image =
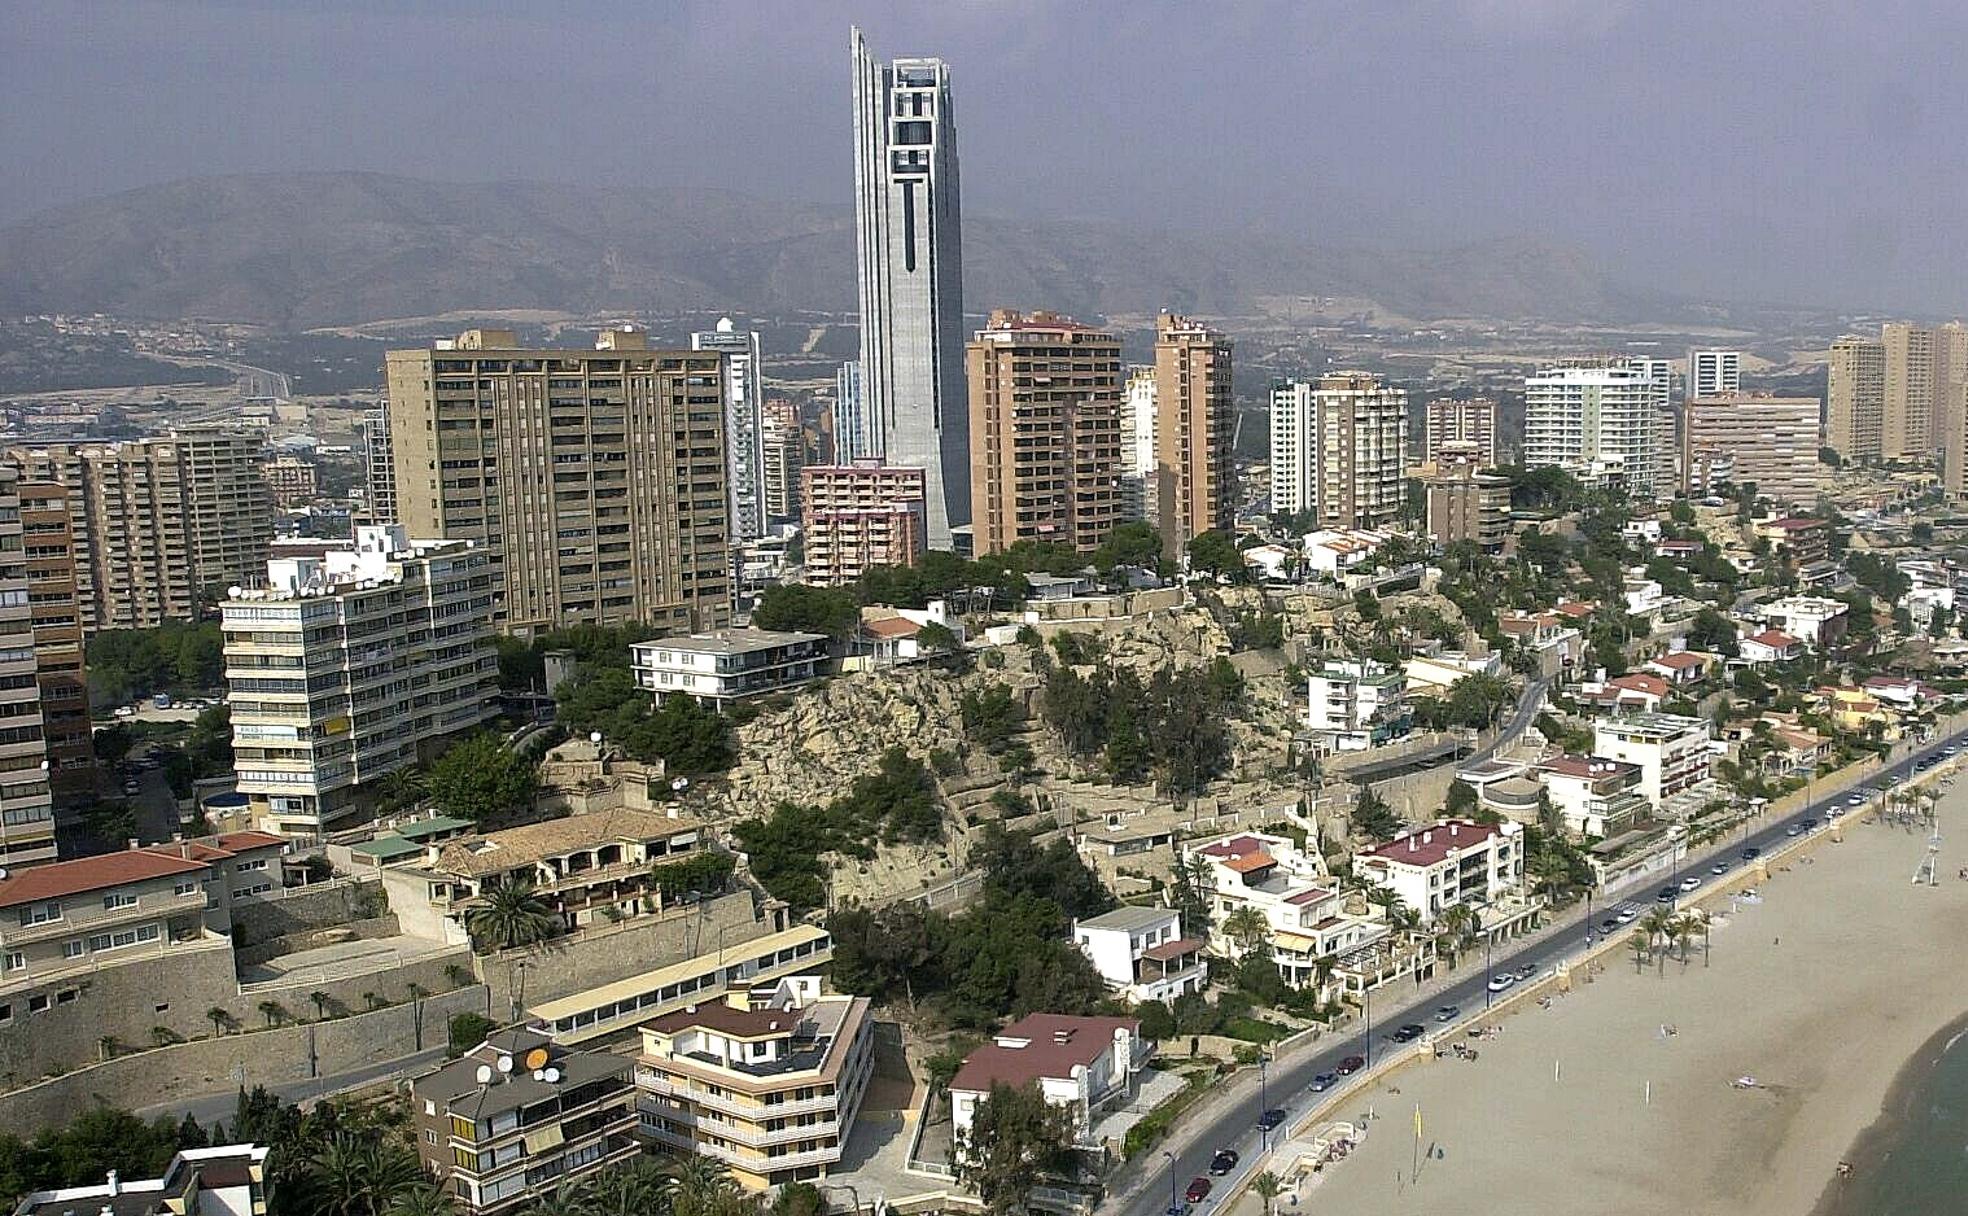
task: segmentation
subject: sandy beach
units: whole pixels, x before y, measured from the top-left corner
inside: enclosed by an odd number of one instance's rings
[[[1968,855],[1944,842],[1938,887],[1916,887],[1909,881],[1926,848],[1924,833],[1874,824],[1855,824],[1761,887],[1762,903],[1734,909],[1721,901],[1707,965],[1697,941],[1685,966],[1677,957],[1637,974],[1630,952],[1606,957],[1605,972],[1544,1008],[1526,1001],[1481,1048],[1479,1061],[1442,1060],[1405,1069],[1343,1104],[1336,1117],[1359,1120],[1371,1106],[1377,1117],[1364,1145],[1298,1192],[1298,1207],[1319,1211],[1427,1213],[1726,1213],[1732,1216],[1807,1216],[1832,1187],[1836,1165],[1881,1115],[1897,1075],[1941,1031],[1968,1011],[1968,883],[1955,875]],[[1952,841],[1968,840],[1968,784],[1942,801],[1942,831]],[[1415,1107],[1422,1111],[1424,1154],[1417,1179],[1412,1177]],[[1755,1077],[1760,1088],[1732,1088],[1743,1075]],[[1247,1196],[1237,1216],[1258,1210]]]

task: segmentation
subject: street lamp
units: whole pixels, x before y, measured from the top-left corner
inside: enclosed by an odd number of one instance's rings
[[[1371,985],[1364,985],[1362,991],[1365,1020],[1364,1031],[1365,1040],[1363,1053],[1364,1067],[1371,1067],[1372,1040]]]
[[[1486,932],[1485,937],[1485,1009],[1490,1009],[1495,991],[1492,987],[1492,953],[1493,937]]]
[[[1260,1142],[1261,1150],[1268,1146],[1268,1130],[1266,1117],[1268,1113],[1268,1058],[1264,1053],[1264,1047],[1260,1044],[1258,1061],[1260,1068],[1260,1117],[1258,1122],[1260,1133]]]
[[[1170,1175],[1169,1179],[1170,1195],[1169,1216],[1180,1216],[1181,1206],[1177,1197],[1178,1173],[1176,1165],[1176,1159],[1173,1153],[1165,1150],[1161,1154],[1169,1163]]]

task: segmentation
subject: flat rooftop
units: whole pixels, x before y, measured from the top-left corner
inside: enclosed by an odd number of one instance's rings
[[[632,649],[638,651],[665,649],[713,655],[734,655],[826,641],[826,635],[792,631],[779,631],[733,628],[657,639],[636,643]]]

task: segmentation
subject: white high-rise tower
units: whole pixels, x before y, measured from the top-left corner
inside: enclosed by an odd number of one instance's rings
[[[1741,391],[1741,351],[1725,349],[1697,349],[1689,352],[1686,396],[1690,400],[1734,394]]]
[[[958,164],[950,70],[940,58],[900,58],[884,64],[872,57],[858,28],[853,31],[855,174],[864,433],[878,456],[891,466],[923,467],[927,474],[927,538],[930,548],[951,548],[951,528],[970,522],[969,436],[963,315]]]
[[[764,533],[762,419],[763,392],[759,334],[752,331],[738,331],[729,317],[719,320],[714,331],[702,331],[691,334],[692,350],[721,352],[725,357],[725,403],[728,477],[732,540],[741,543],[758,539]]]

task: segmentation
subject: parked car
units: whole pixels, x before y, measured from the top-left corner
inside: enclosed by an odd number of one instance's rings
[[[1610,933],[1616,930],[1620,922],[1616,917],[1609,916],[1603,919],[1599,924],[1599,928],[1602,933]]]
[[[1748,861],[1753,860],[1760,856],[1761,848],[1754,846],[1746,846],[1740,851],[1740,855],[1743,860]]]
[[[1710,871],[1711,875],[1719,876],[1727,873],[1729,868],[1726,862],[1718,862],[1711,866]]]
[[[1240,1157],[1235,1151],[1228,1149],[1219,1149],[1213,1154],[1209,1167],[1209,1173],[1213,1176],[1221,1176],[1226,1175],[1237,1166]]]
[[[1190,1203],[1200,1203],[1207,1197],[1213,1187],[1210,1178],[1199,1176],[1192,1179],[1185,1193],[1186,1200]]]
[[[121,718],[126,718],[133,717],[136,712],[135,707],[130,705],[118,706],[114,711],[114,716]]]
[[[1801,835],[1804,830],[1802,825],[1798,823],[1794,823],[1786,827],[1785,832],[1786,836],[1791,837],[1795,837]]]
[[[1519,981],[1528,981],[1534,978],[1538,974],[1539,968],[1536,963],[1525,963],[1516,968],[1514,974]]]
[[[1445,1005],[1438,1008],[1435,1013],[1435,1022],[1444,1023],[1452,1021],[1460,1015],[1459,1005]]]
[[[1488,983],[1488,991],[1499,994],[1515,984],[1516,980],[1514,975],[1506,973],[1494,976]]]
[[[1616,915],[1615,919],[1622,925],[1629,924],[1638,919],[1638,913],[1630,908],[1622,908]]]
[[[1358,1055],[1350,1055],[1343,1058],[1336,1067],[1336,1071],[1339,1076],[1347,1076],[1359,1071],[1365,1066],[1365,1059]]]
[[[1680,890],[1684,892],[1691,892],[1700,886],[1702,879],[1698,876],[1692,875],[1680,881]]]
[[[1286,1111],[1281,1108],[1271,1108],[1262,1113],[1259,1120],[1259,1126],[1262,1131],[1269,1131],[1274,1130],[1285,1122],[1287,1117]]]
[[[1315,1075],[1312,1081],[1310,1087],[1313,1092],[1318,1093],[1324,1092],[1334,1086],[1338,1079],[1338,1074],[1334,1072],[1326,1072]]]
[[[1426,1033],[1426,1026],[1419,1024],[1403,1024],[1389,1036],[1394,1041],[1400,1043],[1406,1043],[1414,1041]]]
[[[1677,897],[1677,888],[1673,886],[1665,886],[1658,891],[1656,896],[1657,902],[1671,904]]]

